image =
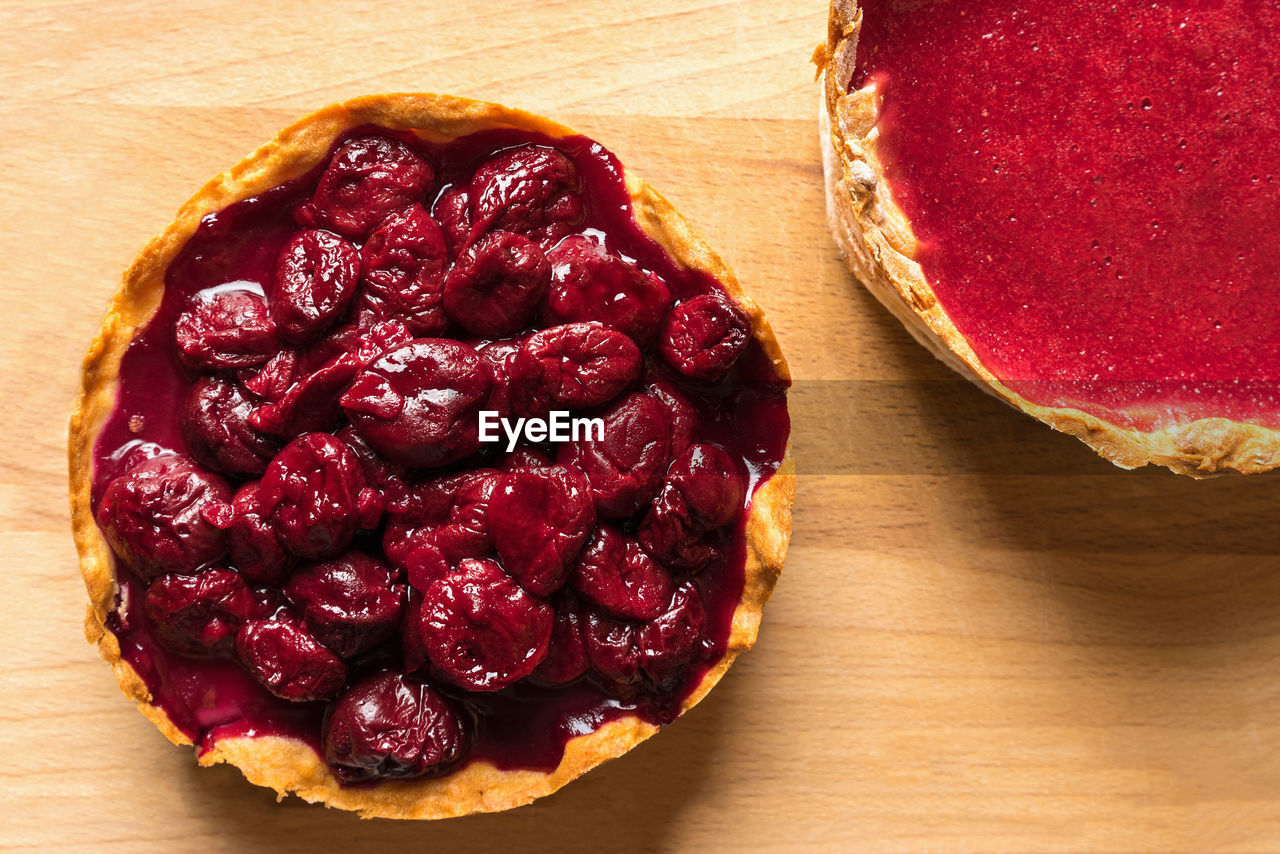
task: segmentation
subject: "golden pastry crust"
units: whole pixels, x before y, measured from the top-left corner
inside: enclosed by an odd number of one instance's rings
[[[117,594],[111,551],[93,517],[90,505],[94,444],[115,403],[121,357],[136,332],[157,311],[163,291],[165,270],[206,214],[300,176],[322,161],[339,133],[364,124],[414,131],[426,139],[444,140],[492,128],[515,127],[560,138],[577,132],[533,114],[475,100],[427,94],[395,94],[364,97],[327,107],[282,130],[275,139],[211,181],[181,208],[172,224],[146,246],[128,270],[84,361],[81,392],[70,423],[69,464],[73,531],[90,600],[85,634],[112,666],[122,690],[175,745],[192,743],[151,700],[144,682],[121,656],[117,639],[104,624]],[[198,758],[202,765],[231,762],[253,783],[338,808],[356,811],[363,817],[430,819],[513,808],[548,794],[606,760],[619,756],[658,731],[658,727],[630,715],[567,742],[561,764],[551,772],[501,770],[485,762],[474,762],[443,778],[383,782],[372,788],[343,788],[311,747],[284,737],[224,738]],[[794,466],[789,447],[778,472],[757,489],[747,523],[746,585],[733,617],[726,653],[682,704],[681,713],[695,705],[723,675],[737,655],[754,645],[764,605],[780,573],[790,533],[790,510],[794,497]],[[790,376],[771,326],[726,265],[659,192],[628,172],[624,173],[638,225],[682,265],[712,274],[751,316],[754,335],[783,378]]]
[[[1254,473],[1280,467],[1280,431],[1224,418],[1206,418],[1153,431],[1128,429],[1076,408],[1037,405],[1006,386],[985,367],[939,303],[915,256],[917,242],[907,217],[895,203],[878,152],[880,99],[873,83],[850,93],[862,13],[855,0],[831,0],[827,40],[813,54],[822,83],[821,138],[827,195],[828,222],[840,250],[856,276],[937,358],[993,395],[1058,430],[1077,437],[1115,465],[1128,469],[1156,463],[1184,475],[1203,477],[1225,472]]]

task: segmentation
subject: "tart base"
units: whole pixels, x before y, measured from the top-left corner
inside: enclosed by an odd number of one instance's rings
[[[1057,430],[1075,436],[1118,467],[1131,469],[1147,465],[1161,465],[1179,474],[1200,478],[1230,472],[1253,474],[1280,467],[1280,430],[1223,418],[1204,418],[1149,432],[1127,428],[1077,408],[1044,406],[1030,401],[1001,382],[984,366],[939,302],[915,257],[917,244],[910,222],[894,201],[877,151],[879,100],[874,84],[848,92],[853,73],[862,14],[855,0],[831,0],[827,40],[813,53],[821,87],[820,130],[829,228],[850,269],[863,285],[936,357],[987,392]]]
[[[371,124],[397,130],[413,130],[426,139],[444,140],[494,128],[515,127],[557,137],[576,135],[574,130],[529,113],[469,99],[429,94],[392,94],[364,97],[329,106],[282,130],[273,140],[209,182],[181,208],[170,226],[152,240],[129,268],[83,363],[81,392],[74,407],[69,430],[69,469],[72,528],[90,601],[85,623],[86,637],[112,667],[122,690],[175,746],[193,743],[156,704],[140,676],[122,656],[116,637],[105,625],[118,594],[112,553],[92,514],[93,447],[115,404],[121,358],[136,332],[155,314],[163,294],[165,271],[206,215],[304,174],[326,158],[334,139],[348,129]],[[343,787],[310,745],[284,737],[227,738],[216,742],[199,756],[200,765],[230,762],[252,783],[274,789],[281,798],[292,792],[307,801],[358,812],[363,817],[434,819],[513,808],[553,792],[600,763],[623,754],[658,731],[657,725],[626,715],[567,742],[559,765],[553,771],[505,770],[477,760],[444,777],[382,782],[371,788]],[[791,529],[790,510],[795,495],[794,465],[789,447],[777,472],[756,490],[746,522],[745,588],[734,612],[725,653],[681,704],[681,714],[699,702],[724,674],[737,655],[754,645],[765,604],[781,570]],[[639,178],[623,170],[637,225],[681,265],[712,275],[751,317],[754,335],[782,379],[790,376],[769,322],[726,265],[665,198]]]

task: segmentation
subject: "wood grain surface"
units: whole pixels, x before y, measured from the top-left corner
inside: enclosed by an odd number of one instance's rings
[[[0,846],[7,850],[125,852],[361,851],[836,850],[883,852],[1280,851],[1280,482],[1273,477],[1195,482],[1160,472],[1122,472],[963,384],[916,346],[845,271],[825,230],[810,53],[825,32],[824,0],[477,3],[461,0],[376,2],[0,2],[0,378],[0,609]],[[792,549],[757,645],[701,706],[652,741],[545,800],[511,813],[430,824],[368,822],[252,788],[231,768],[202,770],[131,708],[80,631],[85,599],[67,523],[64,441],[81,356],[130,258],[201,183],[312,108],[360,93],[419,90],[459,93],[529,108],[583,129],[663,190],[715,244],[770,313],[797,380],[792,402],[800,480]]]

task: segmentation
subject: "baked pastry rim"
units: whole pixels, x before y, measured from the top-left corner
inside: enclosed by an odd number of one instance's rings
[[[152,699],[141,677],[121,655],[119,643],[105,623],[117,595],[112,553],[92,514],[90,501],[95,441],[114,408],[121,357],[136,332],[157,312],[163,292],[165,271],[206,214],[305,174],[328,154],[333,140],[345,130],[365,125],[415,131],[429,139],[442,140],[503,126],[538,132],[556,139],[578,132],[527,112],[469,99],[429,94],[389,94],[363,97],[328,106],[285,128],[271,141],[207,183],[178,212],[171,224],[145,247],[127,271],[83,362],[82,387],[70,421],[68,448],[72,528],[90,601],[85,623],[86,635],[110,664],[123,691],[174,745],[192,744]],[[513,808],[547,795],[604,761],[619,756],[657,732],[658,727],[635,716],[625,716],[568,741],[560,765],[550,772],[500,769],[486,761],[473,762],[444,777],[386,781],[369,788],[341,787],[319,755],[307,744],[281,736],[223,738],[197,757],[200,764],[231,763],[255,784],[274,789],[280,798],[291,792],[309,801],[358,812],[363,817],[430,819]],[[794,466],[789,446],[777,473],[757,489],[746,521],[746,583],[734,613],[725,653],[681,704],[681,715],[702,699],[739,655],[755,643],[763,608],[780,573],[790,533],[790,509],[795,495]],[[748,296],[727,266],[659,192],[623,168],[637,224],[682,265],[713,275],[751,317],[754,336],[783,378],[790,378],[775,335],[758,305]]]
[[[1005,385],[986,368],[941,305],[915,257],[916,239],[908,219],[894,201],[877,151],[879,103],[874,83],[850,92],[862,15],[856,0],[830,0],[827,40],[813,54],[822,86],[821,137],[829,227],[850,268],[871,293],[903,323],[913,336],[945,364],[998,398],[1058,430],[1080,439],[1113,464],[1129,469],[1151,464],[1164,466],[1180,474],[1203,477],[1226,472],[1257,473],[1280,467],[1280,430],[1221,417],[1204,418],[1151,431],[1128,428],[1076,408],[1046,406],[1032,402]]]

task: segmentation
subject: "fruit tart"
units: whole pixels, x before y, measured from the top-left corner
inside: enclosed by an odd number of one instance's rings
[[[347,101],[306,117],[199,191],[130,267],[86,359],[69,438],[73,528],[90,600],[86,631],[138,707],[175,744],[193,744],[200,764],[234,763],[251,782],[368,816],[435,818],[520,806],[627,751],[698,702],[753,640],[787,548],[794,483],[788,445],[787,368],[767,321],[722,261],[661,196],[597,143],[551,121],[491,104],[434,95],[389,95]]]
[[[833,0],[828,39],[815,56],[823,75],[823,145],[830,225],[856,276],[939,358],[1013,406],[1084,441],[1122,468],[1155,463],[1188,475],[1264,471],[1280,465],[1280,245],[1280,177],[1274,166],[1280,159],[1280,91],[1273,85],[1280,48],[1280,8],[1237,0],[1216,4],[1125,4],[1100,10],[1082,0],[991,3]]]

